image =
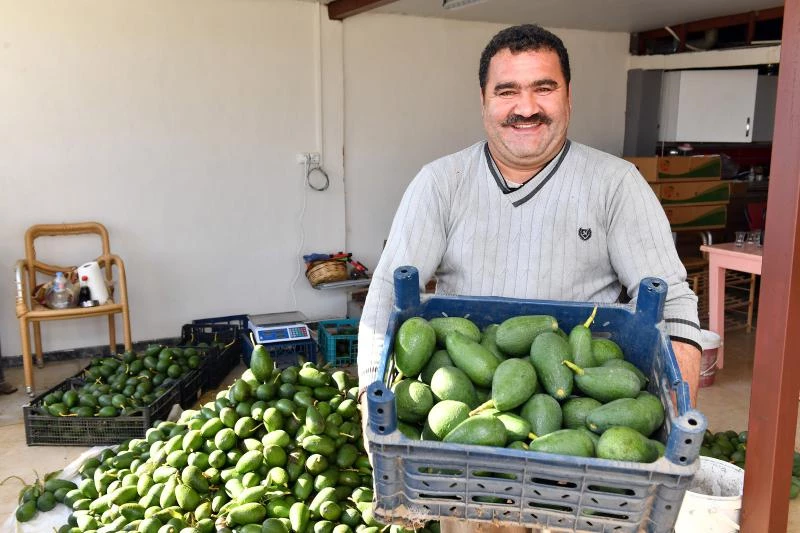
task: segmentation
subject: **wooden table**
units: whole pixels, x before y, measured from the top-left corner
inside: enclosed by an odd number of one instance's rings
[[[762,266],[762,247],[747,243],[738,248],[733,242],[714,245],[702,245],[699,250],[708,254],[709,268],[709,329],[719,335],[721,343],[717,353],[717,368],[723,368],[724,358],[724,316],[725,294],[725,270],[729,269],[753,274],[760,275]]]

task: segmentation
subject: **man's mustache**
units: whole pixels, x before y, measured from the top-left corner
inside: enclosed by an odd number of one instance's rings
[[[542,113],[536,113],[527,117],[515,114],[511,115],[503,122],[502,126],[511,126],[519,124],[527,124],[536,125],[540,124],[549,125],[552,123],[552,119],[548,116]]]

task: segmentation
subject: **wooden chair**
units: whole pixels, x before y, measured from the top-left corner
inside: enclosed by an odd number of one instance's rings
[[[25,248],[26,258],[16,262],[16,314],[19,320],[26,391],[29,395],[33,395],[34,385],[29,324],[33,325],[35,347],[38,367],[43,367],[43,359],[40,323],[43,321],[108,316],[110,353],[116,353],[115,314],[122,313],[125,350],[132,350],[125,270],[123,262],[118,256],[111,254],[107,229],[102,224],[95,222],[71,224],[56,224],[34,225],[27,230],[25,236]],[[59,271],[66,273],[71,272],[75,267],[60,266],[41,262],[37,260],[34,242],[39,237],[75,236],[75,235],[95,234],[100,238],[102,246],[102,254],[95,259],[103,271],[105,278],[109,283],[114,280],[112,267],[116,267],[117,275],[117,283],[114,289],[114,297],[104,304],[93,307],[78,307],[62,309],[51,309],[34,300],[32,292],[37,284],[37,273],[51,278]]]

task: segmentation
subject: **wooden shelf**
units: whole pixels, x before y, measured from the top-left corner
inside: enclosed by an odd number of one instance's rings
[[[319,290],[348,289],[368,287],[371,281],[371,278],[360,278],[362,279],[346,280],[334,282],[323,283],[313,286],[314,289]]]

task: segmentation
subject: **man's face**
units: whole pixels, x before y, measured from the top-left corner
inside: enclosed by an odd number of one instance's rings
[[[557,53],[549,50],[527,51],[514,54],[508,49],[503,49],[490,60],[485,89],[482,95],[482,115],[490,150],[502,170],[537,171],[556,155],[565,141],[571,111],[571,95],[561,69]]]

